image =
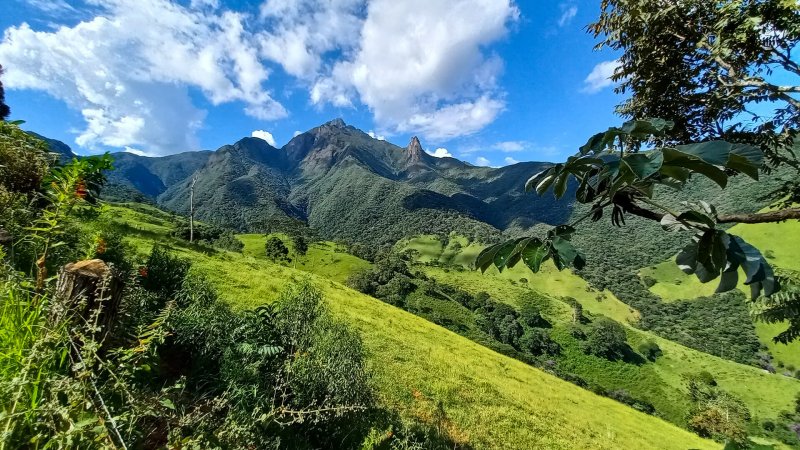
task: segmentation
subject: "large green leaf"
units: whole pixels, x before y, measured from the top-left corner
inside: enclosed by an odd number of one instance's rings
[[[579,269],[583,268],[585,264],[585,259],[581,253],[566,239],[559,236],[552,238],[553,258],[554,262],[559,270],[562,270],[566,267],[573,266]]]
[[[512,253],[521,239],[516,240],[508,241],[499,246],[498,251],[494,254],[493,263],[501,273],[503,269],[504,269]]]
[[[663,153],[659,150],[653,150],[648,152],[631,154],[624,157],[623,160],[630,169],[632,173],[636,175],[639,179],[644,179],[658,172],[662,167],[664,160]]]
[[[684,154],[693,156],[709,164],[721,167],[726,167],[733,144],[723,141],[717,140],[676,146],[674,149]]]
[[[503,244],[502,243],[490,246],[481,251],[481,252],[476,259],[475,265],[476,269],[480,269],[484,273],[494,262],[494,258],[498,251],[499,251]]]
[[[675,149],[666,148],[662,150],[664,157],[664,167],[675,167],[684,169],[704,175],[719,185],[723,188],[727,186],[728,176],[724,171],[718,167],[693,156],[688,155]],[[662,173],[666,174],[669,173],[662,170]]]
[[[621,128],[623,132],[639,139],[644,139],[650,136],[663,136],[665,131],[674,128],[674,122],[656,118],[657,119],[632,120],[625,123]]]
[[[547,245],[537,238],[532,238],[520,252],[522,260],[530,270],[531,270],[535,273],[539,272],[542,263],[550,258],[550,250]]]

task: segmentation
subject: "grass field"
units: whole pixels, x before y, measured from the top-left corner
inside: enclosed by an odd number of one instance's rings
[[[618,362],[611,362],[582,354],[563,332],[555,333],[566,352],[560,363],[569,371],[586,379],[604,385],[616,385],[651,402],[672,420],[678,422],[682,420],[688,407],[685,391],[684,375],[704,371],[712,373],[721,387],[742,399],[759,419],[774,418],[779,412],[790,408],[794,397],[800,390],[800,383],[795,379],[767,373],[761,369],[736,363],[694,350],[644,331],[628,326],[628,338],[634,348],[640,343],[648,340],[656,342],[665,354],[654,363],[639,366]],[[612,293],[595,291],[581,278],[567,270],[559,272],[548,261],[536,275],[521,264],[500,274],[494,267],[482,274],[478,271],[450,267],[422,266],[426,274],[442,282],[455,285],[473,293],[486,291],[495,299],[517,306],[521,297],[528,291],[553,298],[545,317],[552,322],[566,324],[571,320],[571,308],[558,299],[571,296],[583,304],[584,310],[594,315],[603,315],[626,325],[635,324],[639,313],[617,299]],[[414,248],[424,257],[423,261],[440,261],[442,255],[421,253],[425,249],[436,249],[428,237],[424,237],[422,246],[415,238],[402,243],[408,248]],[[659,276],[686,276],[671,262],[657,266]],[[480,246],[470,245],[463,248],[470,253],[463,258],[471,263],[480,251]],[[768,332],[762,323],[759,332]],[[692,292],[697,296],[696,286]]]
[[[361,331],[367,349],[382,403],[409,418],[427,421],[440,404],[447,419],[448,434],[456,441],[478,448],[579,448],[594,449],[649,448],[657,449],[720,448],[719,444],[704,440],[661,419],[644,414],[609,399],[601,397],[519,362],[496,353],[418,317],[356,292],[329,278],[290,267],[273,264],[252,254],[259,245],[257,238],[243,238],[247,245],[245,254],[226,252],[202,252],[182,246],[153,230],[129,238],[137,250],[146,251],[157,241],[172,246],[177,253],[193,260],[195,269],[203,272],[215,282],[222,297],[233,305],[245,308],[272,301],[284,287],[297,280],[308,278],[323,291],[334,312]],[[114,219],[126,222],[130,230],[150,224],[147,215],[129,216],[116,209]],[[754,389],[761,389],[754,377],[743,380]],[[732,366],[731,371],[745,372]],[[683,357],[676,350],[675,358]]]
[[[371,267],[370,263],[347,253],[343,247],[335,243],[324,241],[310,244],[306,255],[298,257],[295,253],[291,240],[288,236],[281,234],[273,234],[281,239],[290,250],[290,256],[293,260],[287,264],[294,268],[320,275],[338,282],[344,282],[351,273]],[[261,234],[243,234],[236,237],[244,243],[243,255],[260,259],[265,259],[265,244],[268,236]]]
[[[738,235],[759,249],[774,267],[800,271],[800,221],[788,221],[783,223],[769,224],[741,224],[729,229],[730,233]],[[684,274],[671,259],[652,267],[645,268],[640,271],[640,277],[649,277],[657,281],[649,290],[668,302],[688,300],[703,296],[712,296],[717,286],[717,280],[704,284],[699,282],[696,277]],[[771,338],[787,328],[786,324],[767,324],[755,321],[756,332],[762,344],[766,345],[776,361],[800,368],[800,342],[796,341],[788,345],[774,343]],[[740,288],[749,297],[749,288],[740,284]]]
[[[484,247],[478,244],[463,245],[463,249],[455,255],[443,254],[441,241],[436,245],[432,242],[436,237],[426,236],[418,238],[410,239],[400,244],[402,248],[417,250],[420,254],[419,262],[423,263],[432,261],[447,262],[464,267],[465,271],[450,271],[450,276],[442,269],[431,267],[425,269],[451,284],[460,285],[466,289],[480,291],[480,286],[490,286],[501,297],[498,299],[514,305],[514,297],[506,294],[507,289],[516,285],[525,286],[538,292],[555,298],[572,297],[579,301],[586,311],[607,316],[623,323],[635,323],[639,316],[637,311],[620,301],[609,291],[596,291],[584,280],[568,270],[559,271],[550,263],[545,263],[539,273],[534,273],[521,264],[500,273],[493,267],[484,274],[469,269],[477,256]],[[456,237],[462,242],[466,243],[466,238]]]

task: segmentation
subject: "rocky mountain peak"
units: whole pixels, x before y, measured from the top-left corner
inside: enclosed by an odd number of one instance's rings
[[[413,136],[407,148],[407,152],[410,162],[414,163],[419,162],[422,158],[423,148],[422,150],[421,144],[417,136]]]
[[[340,118],[336,118],[324,124],[324,126],[334,127],[339,128],[344,128],[347,126],[345,122]]]

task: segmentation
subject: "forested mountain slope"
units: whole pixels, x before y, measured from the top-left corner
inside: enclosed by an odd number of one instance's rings
[[[245,231],[264,231],[305,222],[325,237],[373,243],[393,242],[402,237],[423,233],[448,233],[454,230],[483,242],[491,241],[511,225],[526,228],[537,223],[560,224],[571,215],[571,203],[550,198],[536,198],[523,192],[524,181],[532,174],[549,167],[549,163],[526,162],[500,168],[476,167],[454,158],[436,158],[425,152],[416,137],[405,148],[369,136],[337,119],[297,136],[279,150],[260,139],[246,138],[212,152],[187,152],[159,158],[150,158],[129,153],[114,153],[116,171],[109,172],[109,186],[105,193],[109,199],[149,201],[182,214],[188,213],[192,178],[196,177],[194,192],[197,217],[208,222]]]

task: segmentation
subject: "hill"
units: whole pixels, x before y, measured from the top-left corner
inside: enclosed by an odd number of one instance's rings
[[[475,448],[719,448],[717,444],[704,440],[658,418],[644,414],[612,400],[598,396],[516,360],[501,355],[423,319],[347,288],[337,282],[318,275],[275,264],[247,254],[259,245],[247,236],[243,239],[249,245],[243,254],[203,250],[186,246],[168,238],[169,226],[158,212],[144,207],[129,208],[111,207],[107,214],[128,232],[128,241],[142,253],[156,242],[167,244],[181,255],[192,259],[196,267],[212,278],[227,301],[242,309],[272,301],[285,283],[306,277],[321,289],[335,312],[359,329],[370,354],[370,367],[374,371],[380,393],[381,402],[411,420],[430,421],[437,416],[455,442]],[[343,257],[341,264],[352,264],[354,260],[346,261]]]
[[[420,267],[427,275],[441,282],[458,286],[472,293],[486,292],[494,299],[519,308],[524,300],[533,294],[539,301],[540,308],[552,327],[551,334],[564,350],[560,355],[549,357],[556,362],[555,368],[563,373],[574,375],[587,382],[590,388],[607,392],[624,390],[634,397],[652,404],[659,415],[682,425],[691,405],[685,391],[685,376],[704,371],[710,372],[720,386],[743,400],[758,420],[775,419],[780,412],[791,409],[794,395],[800,392],[800,381],[793,378],[770,374],[756,367],[740,364],[686,347],[650,332],[637,328],[640,318],[639,312],[624,304],[609,291],[599,291],[590,287],[587,282],[568,270],[559,273],[550,263],[544,265],[541,272],[534,274],[521,266],[499,273],[494,267],[484,274],[467,268],[459,270],[457,266],[443,263],[450,257],[436,238],[428,236],[408,240],[399,244],[401,248],[418,250],[420,261],[426,261]],[[625,326],[629,342],[634,343],[633,347],[648,341],[656,342],[664,353],[653,362],[639,364],[622,361],[609,361],[603,358],[583,354],[570,334],[572,323],[572,309],[564,299],[569,297],[577,300],[592,317],[607,317]],[[472,254],[481,247],[465,246],[463,251]],[[450,242],[463,239],[452,235]]]

